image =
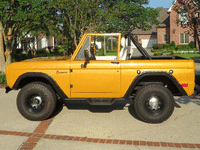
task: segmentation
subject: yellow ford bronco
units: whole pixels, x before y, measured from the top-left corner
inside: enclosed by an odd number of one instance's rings
[[[61,57],[37,58],[9,64],[6,69],[7,84],[6,91],[21,89],[17,97],[17,106],[20,113],[29,120],[37,121],[47,119],[54,111],[58,100],[69,100],[86,99],[91,105],[111,105],[117,100],[133,99],[135,112],[142,121],[150,123],[160,123],[166,120],[172,115],[174,108],[174,100],[173,96],[190,96],[193,92],[195,84],[195,66],[193,60],[188,60],[184,58],[176,56],[150,56],[138,42],[133,35],[129,33],[121,43],[121,34],[117,33],[90,34],[90,33],[83,36],[72,57]]]

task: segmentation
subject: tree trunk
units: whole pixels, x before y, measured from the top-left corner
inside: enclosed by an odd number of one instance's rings
[[[5,54],[6,60],[6,66],[10,64],[11,63],[11,59],[12,47],[11,36],[9,35],[12,35],[12,30],[11,26],[8,30],[8,35],[7,33],[8,37],[8,41],[10,41],[6,43],[6,50]]]
[[[9,42],[4,41],[6,40],[4,36],[5,35],[3,26],[1,22],[0,23],[0,66],[1,64],[0,69],[0,71],[5,72],[5,70],[6,66],[10,64],[11,62],[11,56],[12,48],[11,44],[12,45],[10,41],[11,37],[8,37],[8,40]],[[6,35],[10,35],[12,34],[12,30],[10,27],[8,30],[8,34]],[[6,48],[6,52],[5,50]]]
[[[198,42],[199,50],[199,54],[200,52],[200,41],[198,33],[198,26],[197,21],[194,17],[193,21],[194,27],[194,42],[196,49],[197,47],[196,48],[197,44]]]
[[[11,45],[7,45],[6,52],[5,51],[6,63],[5,61],[6,66],[10,64],[11,62],[11,54],[12,50]]]
[[[77,40],[75,31],[73,31],[74,35],[74,43],[77,49]]]
[[[200,41],[199,36],[197,36],[197,40],[198,44],[199,48],[198,46],[199,50],[199,55],[200,53]]]
[[[6,68],[5,63],[4,48],[3,31],[3,28],[1,23],[0,25],[0,71],[5,72],[5,66]]]

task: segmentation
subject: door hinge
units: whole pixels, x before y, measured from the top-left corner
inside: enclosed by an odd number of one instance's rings
[[[73,88],[73,86],[74,85],[70,84],[70,88]]]
[[[73,69],[70,69],[70,72],[73,72]]]

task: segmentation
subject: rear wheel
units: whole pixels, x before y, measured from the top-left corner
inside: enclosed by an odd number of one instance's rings
[[[17,97],[17,105],[18,109],[22,116],[29,120],[37,121],[41,121],[46,119],[53,113],[56,106],[56,101],[57,101],[55,93],[52,88],[48,85],[40,82],[34,82],[29,84],[28,84],[22,88]]]
[[[168,119],[172,114],[174,110],[174,99],[172,94],[168,89],[163,86],[154,84],[149,85],[145,86],[137,92],[135,97],[134,100],[134,108],[139,118],[144,121],[150,123],[160,123]]]

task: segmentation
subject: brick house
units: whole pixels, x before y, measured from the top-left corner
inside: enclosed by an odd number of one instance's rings
[[[137,38],[139,43],[145,48],[152,48],[152,44],[157,43],[169,43],[169,36],[167,36],[167,34],[169,31],[169,18],[168,9],[160,8],[161,10],[159,14],[159,16],[158,20],[162,23],[158,26],[154,25],[153,24],[152,29],[146,31],[139,29],[134,30],[132,31],[133,35]],[[122,39],[122,43],[124,42],[126,43],[125,46],[127,46],[127,39],[126,40],[123,36]],[[135,47],[132,43],[131,48],[135,48]]]
[[[176,4],[179,1],[175,1],[173,5],[169,8],[160,8],[159,18],[158,19],[160,23],[158,26],[154,25],[153,24],[152,29],[145,31],[138,29],[132,31],[133,35],[138,39],[139,43],[141,43],[144,48],[152,48],[152,44],[156,43],[159,44],[169,44],[173,41],[175,42],[176,46],[179,45],[187,45],[191,42],[189,41],[194,41],[194,40],[193,36],[188,34],[188,32],[189,28],[184,28],[180,25],[182,24],[177,24],[177,20],[178,21],[185,19],[185,23],[187,23],[187,19],[183,18],[188,14],[185,12],[184,11],[178,14],[173,8]],[[125,47],[127,44],[127,40],[124,38],[122,38],[122,43],[125,42]],[[135,48],[135,46],[131,44],[131,48]],[[183,14],[185,15],[180,15]],[[198,49],[198,44],[197,47]]]
[[[187,20],[188,15],[187,11],[183,9],[178,14],[174,9],[174,8],[178,2],[179,1],[175,1],[173,5],[171,6],[167,12],[169,15],[169,20],[170,24],[168,33],[167,33],[169,36],[169,42],[170,44],[173,40],[174,41],[176,45],[187,45],[192,41],[194,41],[194,39],[193,35],[188,33],[188,31],[190,30],[189,26],[188,28],[183,28],[180,22],[179,24],[176,23],[182,21],[182,24],[187,24],[188,18]],[[198,45],[197,43],[197,47],[198,49]],[[160,38],[159,36],[158,40]],[[157,32],[159,29],[158,27],[158,29]],[[159,45],[159,42],[158,43]]]

